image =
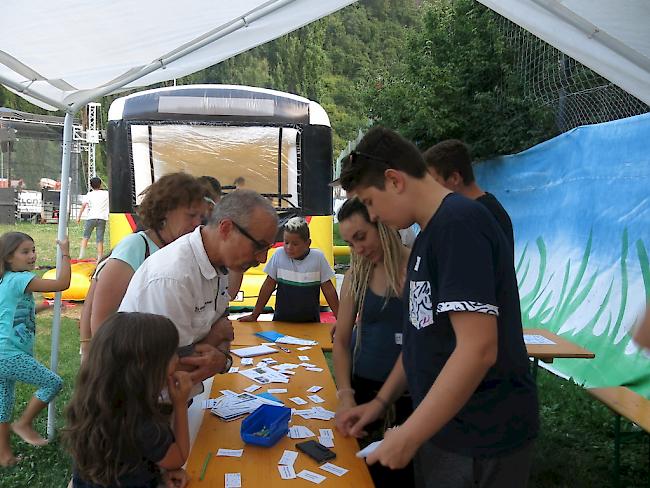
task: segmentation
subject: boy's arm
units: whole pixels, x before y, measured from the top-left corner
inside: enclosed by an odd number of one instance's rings
[[[381,446],[366,459],[369,465],[377,461],[386,466],[395,469],[406,466],[415,454],[419,446],[435,434],[454,417],[467,402],[478,386],[491,366],[496,362],[498,347],[497,321],[495,316],[474,312],[450,312],[450,318],[456,337],[456,347],[424,399],[410,417],[400,428],[387,433]]]
[[[257,302],[252,313],[247,316],[240,317],[238,321],[247,322],[256,321],[259,316],[263,311],[275,288],[277,283],[274,279],[269,276],[267,276],[260,290]]]
[[[87,202],[84,202],[79,212],[78,216],[76,220],[77,223],[80,223],[81,217],[84,211],[88,204]]]
[[[339,305],[339,299],[335,287],[331,281],[327,281],[321,284],[321,289],[325,297],[327,302],[331,309],[335,317],[338,317]]]

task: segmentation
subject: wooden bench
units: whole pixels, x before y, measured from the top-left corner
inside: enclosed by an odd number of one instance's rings
[[[619,476],[620,474],[620,451],[621,441],[623,437],[637,436],[642,435],[645,437],[650,433],[650,400],[633,391],[626,387],[607,387],[603,388],[591,388],[587,389],[588,393],[608,407],[615,414],[614,451],[614,482],[616,487],[620,486]],[[621,417],[624,417],[632,422],[646,432],[623,432],[621,429]]]

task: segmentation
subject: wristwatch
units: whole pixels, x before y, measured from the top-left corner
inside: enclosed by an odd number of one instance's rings
[[[226,360],[224,368],[221,372],[220,374],[224,374],[228,372],[232,366],[233,362],[233,358],[232,357],[228,352],[219,350],[225,355],[226,359]]]

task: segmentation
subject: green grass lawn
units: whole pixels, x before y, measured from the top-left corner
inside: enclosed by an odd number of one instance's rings
[[[613,416],[603,405],[589,397],[581,387],[542,370],[538,374],[542,429],[537,445],[530,486],[536,488],[551,488],[612,487],[613,453]],[[14,452],[24,459],[17,467],[0,469],[0,487],[58,488],[66,486],[71,474],[70,459],[57,441],[43,448],[31,447],[13,437]],[[78,345],[78,319],[80,307],[64,310],[61,328],[59,371],[65,382],[64,391],[56,398],[57,416],[57,429],[63,426],[63,409],[70,396],[79,364]],[[621,487],[650,487],[650,472],[648,468],[648,436],[643,444],[624,444],[622,450]],[[23,224],[14,228],[34,236],[39,255],[38,265],[51,267],[54,263],[54,241],[56,237],[56,226]],[[46,312],[38,316],[36,352],[37,358],[49,366],[52,313]],[[34,391],[33,386],[18,384],[15,413],[21,412]],[[74,223],[70,229],[71,255],[77,256],[82,227]],[[46,414],[38,418],[37,429],[44,435],[46,428]],[[0,232],[12,231],[14,226],[0,226]],[[629,430],[634,427],[624,422]],[[92,240],[89,250],[94,251]]]

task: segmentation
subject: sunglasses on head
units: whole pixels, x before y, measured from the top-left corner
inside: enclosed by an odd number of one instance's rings
[[[387,159],[372,155],[372,154],[367,153],[354,150],[350,152],[348,158],[349,164],[352,165],[359,164],[363,160],[359,158],[363,158],[368,160],[380,162],[388,166],[392,165]]]

